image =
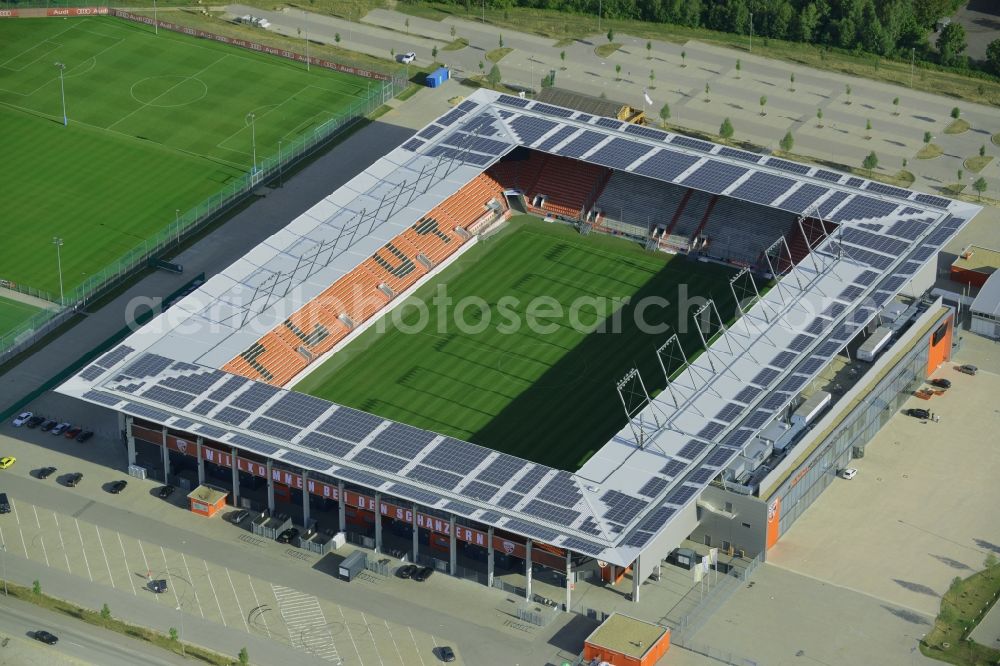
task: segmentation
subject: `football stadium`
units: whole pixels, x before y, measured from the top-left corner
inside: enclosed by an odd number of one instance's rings
[[[504,571],[516,573],[524,596],[570,610],[578,581],[627,586],[632,602],[666,559],[680,565],[706,553],[721,571],[759,560],[868,442],[915,386],[951,355],[953,312],[929,294],[939,249],[979,212],[980,207],[550,104],[480,89],[68,380],[58,391],[117,412],[133,473],[175,480],[187,474],[221,491],[226,503],[259,511],[253,529],[271,535],[292,525],[304,527],[303,543],[342,534],[353,543],[491,586]],[[192,511],[213,512],[192,500]]]

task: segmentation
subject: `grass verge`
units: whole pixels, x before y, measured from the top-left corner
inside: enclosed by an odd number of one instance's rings
[[[992,143],[996,145],[1000,145],[1000,132],[999,132],[995,134],[991,137],[991,139]]]
[[[1000,591],[1000,566],[990,561],[987,568],[965,579],[956,578],[943,597],[940,610],[933,627],[920,642],[920,650],[926,656],[943,662],[960,666],[986,666],[1000,663],[1000,650],[979,644],[970,639],[970,634],[995,604]]]
[[[460,37],[442,47],[441,51],[458,51],[465,48],[469,45],[468,39]]]
[[[966,159],[964,163],[965,168],[972,172],[979,173],[993,160],[993,156],[977,156],[979,155]]]
[[[75,618],[92,625],[101,627],[151,644],[174,653],[185,655],[214,666],[228,666],[237,663],[235,659],[207,649],[181,641],[171,640],[169,636],[145,627],[134,625],[112,617],[102,617],[100,611],[83,608],[71,603],[43,593],[36,593],[30,588],[7,582],[8,595],[42,608]]]
[[[930,143],[925,145],[918,151],[917,156],[918,159],[932,159],[940,156],[943,152],[940,146],[934,143]]]
[[[971,126],[966,120],[958,118],[952,121],[944,130],[944,134],[960,134],[969,130]]]
[[[597,46],[594,50],[595,54],[599,57],[604,58],[608,57],[623,46],[619,43],[608,43]]]
[[[509,47],[503,47],[489,51],[485,54],[486,59],[494,63],[497,63],[514,50]]]

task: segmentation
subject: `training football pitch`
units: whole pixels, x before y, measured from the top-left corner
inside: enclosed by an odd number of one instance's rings
[[[0,297],[0,338],[6,332],[11,331],[18,326],[29,320],[40,311],[37,307],[3,297]]]
[[[713,297],[723,317],[729,318],[735,308],[728,283],[733,271],[724,267],[646,251],[625,240],[596,235],[582,236],[569,227],[522,216],[511,221],[501,234],[474,247],[382,321],[395,319],[400,325],[371,328],[295,386],[295,390],[476,443],[557,468],[576,471],[586,459],[627,423],[615,385],[631,367],[638,367],[651,393],[666,384],[654,350],[676,331],[689,355],[701,344],[682,299]],[[637,324],[636,309],[643,302],[651,304],[640,315],[649,326],[668,325],[669,331],[650,332]],[[552,317],[536,316],[532,327],[527,326],[529,306],[539,315],[553,312],[557,303],[563,313]],[[617,317],[604,317],[615,311],[614,299],[630,298]],[[435,296],[445,284],[450,305]],[[415,304],[416,300],[427,304],[426,317]],[[456,316],[460,302],[469,305]]]
[[[175,221],[176,217],[252,169],[254,138],[257,160],[278,153],[280,140],[284,145],[341,113],[367,96],[367,80],[315,67],[308,73],[301,64],[163,30],[156,37],[150,27],[112,18],[22,19],[0,21],[0,123],[4,147],[0,170],[3,187],[4,242],[0,246],[0,278],[59,295],[58,273],[53,237],[62,237],[61,261],[66,293]],[[59,71],[55,63],[62,63],[69,125],[64,128]]]

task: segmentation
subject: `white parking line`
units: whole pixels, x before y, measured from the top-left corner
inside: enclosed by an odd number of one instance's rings
[[[419,647],[413,634],[412,628],[408,626],[407,628],[409,632],[411,639],[414,644],[414,649],[419,659],[422,666],[424,665],[424,661],[420,653]]]
[[[403,658],[398,645],[392,633],[391,629],[388,624],[387,620],[383,620],[385,624],[387,631],[389,635],[392,640],[395,650],[398,656],[399,656],[400,662],[403,662]]]
[[[57,533],[59,536],[60,545],[63,551],[67,567],[68,572],[72,574],[70,562],[61,530],[58,520],[57,514],[53,511],[53,516],[57,529]]]
[[[315,596],[293,589],[272,584],[272,591],[278,603],[281,616],[289,630],[289,639],[292,646],[301,649],[322,659],[340,664],[344,663],[337,650],[335,642],[328,623],[318,600]]]
[[[78,519],[74,518],[74,520],[80,541],[81,546],[81,550],[85,563],[90,581],[93,582],[93,577],[89,565],[89,561],[87,557],[86,552],[85,546],[82,537],[82,533],[79,524]]]
[[[142,544],[141,540],[136,539],[139,546],[147,573],[146,577],[147,581],[151,580],[152,572],[145,554]],[[153,598],[159,603],[159,595],[154,593]]]
[[[134,584],[133,578],[134,576],[134,572],[132,572],[128,564],[127,559],[126,553],[120,533],[116,532],[119,541],[123,556],[129,581],[134,595],[137,594]]]
[[[31,559],[29,554],[23,534],[20,528],[20,524],[18,512],[15,504],[13,500],[10,501],[15,517],[16,523],[18,527],[18,531],[24,552],[27,559]]]
[[[172,581],[169,586],[171,589],[175,598],[175,608],[181,608],[181,604],[177,592],[176,586]],[[169,578],[170,574],[166,556],[164,550],[162,546],[160,546],[161,554],[163,558],[164,564],[164,574]]]
[[[204,613],[200,603],[195,585],[190,570],[186,561],[186,558],[182,552],[181,554],[183,563],[187,572],[188,579],[190,582],[191,586],[201,617],[204,618]]]
[[[32,509],[34,513],[39,531],[38,538],[42,548],[43,554],[47,567],[51,566],[50,565],[45,545],[40,523],[38,516],[36,507],[32,504]]]
[[[253,586],[252,581],[249,575],[247,575],[249,585],[255,599],[255,602],[258,608],[261,606],[260,601]],[[269,639],[271,636],[271,634],[265,618],[264,613],[260,613],[260,617],[264,624],[265,630]]]
[[[232,581],[228,568],[225,568],[226,574],[234,594],[234,595],[241,618],[243,621],[246,631],[250,633],[249,627],[246,616],[244,614],[238,598],[238,595]]]
[[[214,583],[208,568],[207,561],[203,560],[203,564],[205,565],[206,576],[210,584],[214,598],[215,598],[222,622],[228,628],[218,595],[214,587]]]
[[[338,609],[341,615],[344,622],[344,625],[347,629],[348,634],[354,648],[355,654],[361,655],[357,645],[350,628],[350,624],[347,620],[342,607],[338,604]]]
[[[100,534],[99,529],[96,524],[94,525],[95,529],[102,551],[106,564],[106,566],[112,586],[112,587],[116,589],[116,586],[114,581],[114,577],[111,571],[110,564],[107,556],[107,552],[103,544],[103,540]]]
[[[366,618],[364,613],[362,611],[361,615],[363,620],[366,625],[369,634],[373,640],[373,645],[380,664],[384,666],[384,662],[381,657],[378,649],[374,634],[371,629],[371,626],[368,622]]]

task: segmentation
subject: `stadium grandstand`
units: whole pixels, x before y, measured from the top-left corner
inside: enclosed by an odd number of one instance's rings
[[[310,526],[320,508],[310,497],[334,502],[339,531],[363,531],[374,549],[385,553],[388,529],[413,528],[407,556],[456,574],[458,548],[480,552],[486,583],[492,585],[497,558],[523,571],[530,600],[533,571],[548,569],[564,584],[566,609],[580,572],[591,571],[611,585],[630,575],[632,601],[668,555],[685,542],[720,548],[734,560],[762,556],[879,427],[878,416],[950,354],[952,312],[925,294],[934,277],[937,252],[980,210],[977,206],[536,101],[479,90],[63,384],[58,391],[119,413],[131,465],[137,463],[137,448],[156,449],[166,479],[180,459],[194,459],[201,481],[208,465],[239,506],[244,474],[266,479],[268,510],[291,488],[305,497],[295,523]],[[589,232],[624,236],[648,248],[732,267],[731,289],[743,315],[728,323],[710,299],[693,318],[704,347],[696,357],[686,355],[675,335],[656,342],[667,389],[650,396],[638,371],[623,367],[618,389],[625,405],[618,432],[573,473],[296,392],[295,384],[496,229],[516,211]],[[858,365],[852,354],[875,322],[893,322],[894,340],[874,363]],[[823,404],[804,416],[802,404]]]

